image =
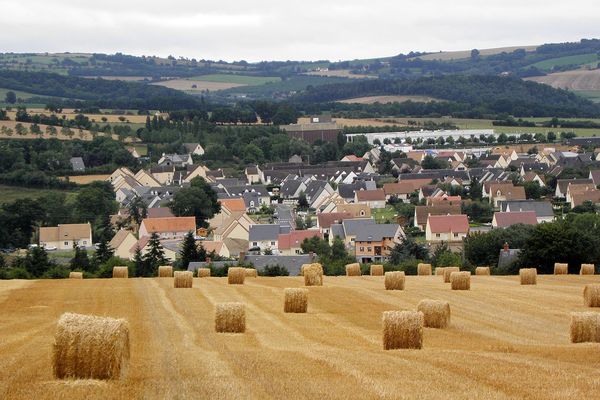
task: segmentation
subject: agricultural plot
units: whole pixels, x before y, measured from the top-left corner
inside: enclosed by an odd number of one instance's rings
[[[245,86],[258,86],[270,83],[280,82],[280,77],[271,77],[249,76],[233,74],[212,74],[189,78],[175,79],[154,83],[153,84],[187,92],[192,94],[207,91],[216,91]]]
[[[598,55],[595,53],[588,53],[590,54],[585,54],[570,56],[555,58],[542,61],[532,64],[532,67],[548,71],[555,67],[559,67],[571,65],[581,65],[593,63],[598,61]]]
[[[358,74],[351,73],[351,71],[342,69],[340,70],[314,71],[308,72],[304,74],[309,75],[318,76],[333,77],[350,78],[357,79],[372,79],[377,77],[376,75]]]
[[[424,60],[435,60],[448,61],[469,58],[471,54],[471,50],[465,50],[461,51],[445,51],[433,53],[418,57]],[[527,51],[534,51],[539,46],[515,46],[511,47],[506,47],[486,49],[478,49],[481,56],[486,56],[498,54],[505,52],[509,53],[519,49],[523,49]]]
[[[549,74],[545,76],[526,78],[528,80],[549,85],[555,88],[572,90],[575,91],[585,91],[600,90],[600,70],[596,69],[597,70],[577,70],[561,72]]]
[[[368,104],[381,103],[381,104],[398,102],[399,103],[408,101],[417,102],[424,102],[441,101],[441,100],[426,96],[410,95],[391,95],[389,96],[369,96],[357,98],[348,99],[339,101],[340,103],[359,104]]]
[[[520,286],[518,277],[471,276],[470,290],[454,290],[438,276],[406,276],[404,290],[384,290],[384,276],[323,277],[323,286],[309,287],[307,313],[284,313],[285,288],[303,288],[303,277],[290,277],[246,279],[244,285],[227,285],[227,278],[194,278],[193,288],[174,288],[174,278],[85,280],[0,281],[0,397],[4,399],[118,399],[200,399],[277,399],[282,398],[367,399],[457,399],[542,399],[595,398],[600,384],[600,343],[570,343],[570,312],[591,311],[583,303],[583,285],[599,281],[595,276],[540,276],[536,285]],[[52,363],[53,342],[59,316],[67,312],[122,319],[128,322],[130,355],[128,368],[119,380],[63,380],[54,378]],[[442,313],[425,321],[429,325],[449,326],[441,329],[424,327],[421,339],[411,330],[410,343],[421,350],[384,350],[382,316],[385,311],[416,311],[418,306],[424,313]],[[397,335],[398,322],[415,314],[390,314],[387,336],[389,348],[404,343]],[[101,366],[103,357],[92,350],[81,365]],[[425,299],[447,301],[452,312],[449,320],[444,303],[419,303]],[[216,333],[226,317],[224,329],[241,331],[245,333]]]

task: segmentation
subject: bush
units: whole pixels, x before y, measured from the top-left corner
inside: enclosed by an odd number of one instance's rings
[[[135,269],[132,263],[127,260],[117,257],[113,256],[104,263],[100,265],[97,273],[97,277],[102,278],[112,278],[113,267],[118,266],[128,266],[130,278],[135,276]]]
[[[273,277],[276,276],[289,276],[289,272],[286,267],[278,265],[266,265],[262,270],[258,270],[259,275],[262,276],[269,276]]]
[[[43,274],[42,278],[51,279],[64,279],[69,277],[70,269],[64,266],[58,265],[56,265],[51,267]]]
[[[24,268],[20,267],[16,267],[18,268],[11,268],[8,273],[8,279],[31,279],[32,277],[30,273]]]

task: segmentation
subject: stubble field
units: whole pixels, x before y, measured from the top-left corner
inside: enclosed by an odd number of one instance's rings
[[[407,278],[405,291],[384,291],[382,277],[325,277],[324,287],[310,287],[308,314],[283,314],[283,288],[303,286],[302,277],[247,279],[245,285],[228,286],[225,278],[194,278],[193,289],[173,289],[173,278],[113,280],[0,281],[0,399],[215,399],[285,399],[308,398],[333,399],[554,399],[595,398],[600,388],[600,344],[571,344],[569,340],[569,312],[584,310],[581,293],[584,283],[598,282],[598,276],[538,276],[538,286],[519,286],[517,277],[472,277],[471,291],[451,291],[439,276]],[[57,318],[66,311],[127,318],[131,334],[131,359],[128,373],[121,381],[57,381],[52,378],[51,351]],[[425,298],[447,300],[452,307],[452,320],[449,329],[425,329],[423,350],[382,350],[381,312],[389,310],[415,310],[418,302]],[[214,332],[214,304],[229,301],[246,303],[247,329],[245,334],[218,334]]]

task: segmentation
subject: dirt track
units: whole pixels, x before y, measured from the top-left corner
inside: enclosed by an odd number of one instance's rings
[[[308,314],[283,314],[283,288],[303,285],[300,277],[248,279],[244,286],[228,286],[224,278],[194,278],[194,289],[173,289],[172,278],[153,279],[9,282],[0,283],[0,399],[90,399],[114,399],[288,398],[489,399],[529,398],[538,399],[594,398],[600,388],[600,344],[571,345],[569,341],[569,312],[582,310],[582,284],[600,281],[600,277],[563,277],[539,276],[536,287],[520,287],[516,277],[472,277],[472,291],[452,291],[437,276],[429,277],[407,277],[406,291],[383,291],[383,277],[325,277],[325,287],[310,287]],[[65,311],[127,318],[130,324],[132,349],[130,369],[124,380],[113,382],[60,382],[52,378],[50,356],[56,319]],[[443,330],[425,329],[424,350],[382,351],[380,312],[397,309],[414,309],[422,298],[446,299],[452,306],[451,328]],[[213,316],[215,303],[239,300],[247,305],[247,332],[243,334],[215,334]]]

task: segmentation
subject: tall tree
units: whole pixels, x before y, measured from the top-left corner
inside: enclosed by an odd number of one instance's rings
[[[5,99],[6,103],[13,104],[15,104],[17,100],[17,96],[16,96],[15,92],[11,91],[7,91],[9,92],[6,92]]]
[[[191,231],[186,234],[182,243],[182,247],[180,253],[181,259],[182,269],[186,270],[190,262],[195,261],[199,261],[199,254],[194,235]]]
[[[39,277],[43,275],[46,271],[52,264],[49,259],[46,251],[41,247],[34,247],[28,251],[25,260],[25,267],[30,274],[34,277]]]
[[[206,220],[211,218],[221,210],[221,206],[216,193],[202,177],[197,177],[191,180],[191,187],[182,189],[176,193],[169,206],[176,216],[195,216],[197,226],[207,226]]]
[[[167,259],[165,257],[164,250],[162,245],[160,241],[159,235],[153,231],[147,245],[148,249],[144,257],[145,262],[142,271],[138,272],[138,276],[152,277],[156,275],[159,266],[168,263]]]
[[[135,196],[130,203],[128,208],[129,214],[128,218],[132,221],[138,226],[140,225],[143,219],[147,218],[147,206],[141,197]]]
[[[87,250],[83,249],[76,245],[74,245],[74,255],[70,262],[70,270],[81,270],[91,272],[92,267],[86,251]]]
[[[114,252],[109,243],[106,236],[103,235],[100,239],[99,243],[98,243],[96,251],[94,255],[94,266],[97,267],[107,261],[113,256]]]

